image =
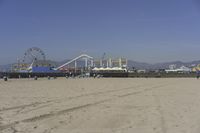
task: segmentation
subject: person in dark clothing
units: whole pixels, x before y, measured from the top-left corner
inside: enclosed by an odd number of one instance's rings
[[[197,69],[197,74],[196,78],[199,79],[200,75],[200,71],[198,70]]]

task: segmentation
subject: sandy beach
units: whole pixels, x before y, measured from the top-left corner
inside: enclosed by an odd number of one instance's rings
[[[45,78],[36,80],[30,79],[14,79],[4,82],[1,78],[0,83],[0,133],[200,133],[200,81],[193,78],[177,78],[156,79],[152,78],[147,79],[143,78],[139,79],[135,78],[105,78],[95,79],[91,78],[79,79],[69,79],[61,78],[48,80]]]

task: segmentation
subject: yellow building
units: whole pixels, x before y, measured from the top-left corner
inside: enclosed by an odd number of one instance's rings
[[[200,71],[200,65],[199,63],[196,67],[192,68],[192,70],[193,72]]]

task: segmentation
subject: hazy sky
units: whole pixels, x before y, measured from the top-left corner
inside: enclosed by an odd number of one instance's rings
[[[23,56],[25,50],[34,46],[39,47],[44,50],[47,55],[48,59],[57,60],[69,59],[70,58],[80,54],[82,52],[86,52],[92,56],[99,57],[105,52],[114,57],[122,56],[133,60],[152,63],[178,60],[187,61],[200,59],[200,5],[197,0],[113,0],[0,0],[0,64],[10,63],[16,61],[17,57]]]

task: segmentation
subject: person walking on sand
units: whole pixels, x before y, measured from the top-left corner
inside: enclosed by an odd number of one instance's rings
[[[197,73],[197,74],[196,78],[199,79],[200,75],[200,71],[198,69],[196,73]]]

